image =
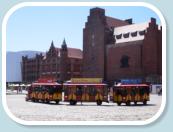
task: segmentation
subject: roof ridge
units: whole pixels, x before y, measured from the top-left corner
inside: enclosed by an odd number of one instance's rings
[[[128,22],[124,21],[126,20],[123,20],[109,16],[105,16],[108,18],[115,19],[113,20],[118,20],[124,22],[126,22],[128,25]]]
[[[115,18],[108,16],[106,16],[106,21],[108,25],[108,26],[113,27],[117,27],[126,25],[130,25],[129,24],[127,21]]]

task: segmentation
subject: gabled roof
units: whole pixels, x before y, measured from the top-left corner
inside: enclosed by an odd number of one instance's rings
[[[126,21],[125,21],[118,19],[107,16],[106,17],[106,21],[109,27],[116,27],[128,25],[130,24]]]
[[[73,58],[77,58],[82,59],[83,57],[83,53],[81,49],[73,48],[68,48],[68,57]]]
[[[67,48],[68,50],[68,56],[69,58],[73,58],[82,59],[83,57],[83,53],[81,49],[73,48]],[[57,53],[58,56],[57,57],[61,56],[60,55],[60,48],[55,48],[55,49],[58,54]],[[45,60],[47,58],[45,53],[43,60],[44,59]]]
[[[81,58],[81,60],[83,55],[82,54],[82,50],[81,49],[73,48],[67,48],[68,50],[68,57],[71,58]],[[57,55],[60,56],[60,48],[56,48],[56,50],[59,54]]]

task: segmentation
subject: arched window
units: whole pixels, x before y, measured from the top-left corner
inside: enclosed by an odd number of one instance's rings
[[[120,61],[121,65],[120,67],[122,68],[126,68],[129,67],[129,57],[126,55],[124,55],[122,56]]]

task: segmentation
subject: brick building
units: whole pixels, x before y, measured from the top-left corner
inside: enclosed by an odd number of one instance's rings
[[[83,30],[83,77],[99,77],[104,78],[105,81],[112,82],[116,80],[125,79],[140,79],[144,81],[153,82],[157,82],[161,81],[162,69],[162,30],[161,26],[158,26],[155,19],[153,18],[148,22],[138,24],[134,24],[131,19],[124,20],[120,20],[115,18],[109,17],[105,15],[105,10],[100,8],[94,8],[90,10],[90,14]]]
[[[27,56],[23,56],[22,59],[22,81],[27,82],[31,82],[35,81],[40,78],[50,78],[62,81],[67,80],[68,80],[72,77],[81,77],[82,56],[82,51],[79,49],[72,48],[68,48],[66,43],[65,40],[64,40],[61,48],[56,48],[54,45],[53,40],[52,42],[49,51],[45,53],[37,54],[36,55],[34,58],[28,58]]]
[[[105,14],[105,10],[100,8],[92,8],[88,17],[87,21],[83,30],[83,54],[81,50],[72,48],[67,48],[66,42],[64,40],[61,48],[56,48],[52,42],[51,46],[48,52],[45,53],[45,55],[41,54],[37,54],[35,58],[27,58],[26,56],[22,58],[22,73],[23,81],[33,81],[41,77],[53,77],[59,80],[68,80],[73,77],[91,77],[102,78],[106,81],[111,83],[118,80],[125,79],[140,79],[147,82],[152,82],[156,83],[161,82],[162,72],[162,30],[161,26],[157,26],[156,19],[151,18],[149,22],[140,23],[138,24],[133,23],[132,19],[122,20],[106,16]]]

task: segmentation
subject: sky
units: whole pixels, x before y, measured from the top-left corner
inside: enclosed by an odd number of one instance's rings
[[[68,47],[70,47],[82,49],[83,41],[83,29],[87,20],[87,16],[89,15],[89,11],[92,7],[82,6],[84,7],[24,7],[17,10],[12,14],[8,20],[7,25],[7,51],[23,51],[27,50],[40,51],[44,52],[48,50],[53,40],[55,47],[60,47],[65,37],[65,39]],[[156,13],[149,9],[145,7],[122,7],[109,6],[105,7],[100,7],[105,9],[106,16],[108,16],[124,20],[129,18],[133,18],[133,23],[142,23],[150,20],[151,16],[152,17],[156,18],[158,24],[160,24],[160,20]]]

